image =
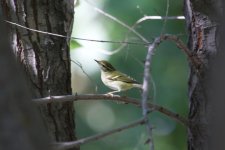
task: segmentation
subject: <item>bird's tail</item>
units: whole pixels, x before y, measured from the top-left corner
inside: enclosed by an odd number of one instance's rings
[[[134,87],[137,88],[141,89],[142,91],[142,84],[133,84]]]

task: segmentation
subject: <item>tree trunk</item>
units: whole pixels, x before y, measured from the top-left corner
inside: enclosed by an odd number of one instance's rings
[[[6,28],[3,24],[3,19],[1,9],[0,10],[0,34],[1,32],[0,41],[0,66],[1,70],[0,77],[0,123],[0,149],[3,150],[50,150],[49,139],[48,141],[47,135],[44,129],[43,123],[40,117],[37,112],[37,107],[34,107],[30,100],[30,95],[24,79],[13,54],[12,50],[10,49],[9,38]]]
[[[10,26],[11,30],[11,44],[18,60],[22,63],[25,72],[27,76],[27,80],[31,91],[32,98],[37,98],[56,95],[64,95],[71,94],[71,73],[70,66],[69,43],[69,39],[62,38],[39,33],[20,28],[14,26]],[[15,22],[26,27],[48,32],[60,34],[70,37],[72,29],[74,12],[74,0],[19,0],[15,1],[11,0],[9,1],[1,1],[1,3],[4,13],[6,19],[10,21]],[[57,141],[71,141],[76,139],[75,134],[74,111],[73,102],[66,102],[64,103],[58,103],[43,105],[40,108],[45,125],[52,140]]]
[[[185,14],[187,26],[189,33],[189,38],[188,45],[193,54],[198,56],[202,61],[202,66],[197,72],[191,67],[190,73],[189,84],[189,96],[190,106],[189,117],[190,125],[188,133],[188,150],[225,150],[225,141],[224,143],[225,135],[224,129],[225,125],[225,120],[224,116],[225,112],[225,71],[224,67],[225,61],[225,51],[224,20],[224,1],[220,0],[213,0],[209,1],[199,0],[185,0]]]

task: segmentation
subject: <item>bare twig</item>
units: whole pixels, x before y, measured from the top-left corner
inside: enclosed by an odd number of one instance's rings
[[[112,55],[117,53],[122,50],[125,46],[129,44],[130,45],[147,45],[150,43],[138,42],[131,42],[126,40],[126,39],[123,41],[117,41],[103,40],[99,40],[83,38],[73,37],[66,36],[59,34],[47,32],[43,31],[30,28],[27,27],[10,21],[5,20],[5,22],[10,23],[8,24],[14,25],[21,28],[31,31],[36,32],[43,34],[47,34],[47,35],[60,37],[68,39],[80,40],[92,42],[109,43],[118,44],[122,44],[121,46],[114,50],[110,51],[104,51],[104,54],[108,55]]]
[[[142,91],[143,89],[142,98],[142,102],[141,107],[142,105],[142,111],[143,117],[144,117],[146,121],[146,125],[148,137],[148,140],[147,140],[150,146],[150,150],[154,150],[154,147],[152,135],[152,127],[148,119],[148,112],[153,110],[149,109],[147,101],[148,100],[149,88],[150,70],[150,64],[152,59],[152,55],[155,49],[160,43],[160,38],[156,38],[154,42],[153,43],[149,45],[147,54],[145,62],[144,73],[143,82]]]
[[[95,85],[95,92],[97,92],[98,88],[98,84],[92,79],[84,69],[81,63],[75,60],[70,59],[70,61],[77,65],[82,71],[84,74],[85,75],[86,75],[89,80]]]
[[[147,116],[148,116],[148,112],[152,110],[150,109],[149,111],[148,102],[147,104],[149,90],[149,86],[150,70],[150,66],[152,58],[152,56],[157,46],[164,40],[170,40],[176,43],[176,44],[187,56],[197,71],[198,71],[199,67],[200,67],[201,63],[200,59],[196,56],[193,56],[191,52],[186,46],[177,36],[169,35],[162,35],[162,36],[155,38],[154,42],[148,46],[148,51],[145,62],[144,74],[143,85],[142,102],[141,107],[142,105],[142,110],[143,116],[146,120],[146,125],[148,136],[148,142],[150,145],[150,150],[154,150],[153,140],[152,135],[152,128]]]
[[[186,18],[183,16],[145,16],[141,18],[135,23],[138,24],[147,20],[183,20]]]
[[[136,21],[136,23],[131,27],[134,28],[139,24],[145,21],[150,20],[165,20],[163,21],[170,20],[183,20],[186,18],[183,16],[145,16]]]
[[[81,95],[75,94],[77,95],[72,95],[54,96],[49,97],[34,99],[33,101],[38,104],[42,104],[60,102],[76,101],[85,100],[109,100],[122,102],[135,105],[137,106],[141,106],[140,100],[132,98],[126,97],[121,97],[117,95],[109,96],[111,95],[99,94],[89,94]],[[188,125],[188,121],[184,118],[178,114],[173,112],[169,110],[164,107],[155,104],[149,103],[148,102],[148,106],[151,110],[160,112],[163,114],[176,121],[187,127]]]
[[[170,4],[169,6],[170,0],[167,0],[167,2],[166,6],[167,4],[166,8],[166,12],[165,17],[168,17],[169,10]],[[165,29],[166,25],[168,19],[164,19],[163,28],[162,26],[161,32],[161,36],[163,34]]]
[[[109,55],[113,55],[119,52],[125,48],[123,47],[125,47],[129,44],[124,43],[122,44],[118,47],[112,50],[105,52],[104,53],[104,54]],[[123,40],[126,41],[128,40]]]
[[[5,20],[5,22],[6,22],[12,25],[25,29],[30,31],[37,32],[43,34],[54,36],[70,39],[79,40],[87,41],[92,42],[110,43],[117,44],[129,44],[133,45],[131,44],[136,45],[147,45],[150,43],[142,42],[137,42],[121,41],[117,41],[103,40],[87,39],[85,38],[71,37],[59,34],[43,31],[35,29],[29,28],[25,26],[18,24],[17,23]]]
[[[182,50],[188,58],[189,60],[195,68],[196,70],[197,71],[198,71],[202,64],[202,62],[198,56],[197,55],[193,55],[193,54],[188,48],[177,36],[173,35],[172,35],[164,34],[166,35],[161,35],[160,39],[163,40],[169,40],[175,42],[178,48]]]
[[[148,43],[148,40],[144,37],[138,32],[131,27],[129,26],[128,25],[117,18],[96,7],[96,6],[87,0],[85,0],[88,4],[92,6],[96,11],[107,17],[116,22],[122,26],[126,28],[132,32],[137,36],[143,41],[146,43]]]
[[[91,7],[93,7],[94,10],[103,15],[106,17],[107,17],[112,20],[119,24],[123,27],[128,29],[128,33],[127,34],[131,32],[141,39],[145,44],[142,45],[148,45],[149,41],[138,32],[133,28],[135,27],[131,27],[125,23],[114,16],[113,16],[110,14],[106,12],[101,9],[97,8],[94,4],[87,0],[85,0],[87,4],[88,3]],[[120,44],[123,44],[118,48],[116,50],[112,50],[112,51],[108,53],[108,55],[112,55],[119,52],[120,51],[126,46],[128,45],[125,42]],[[127,41],[127,37],[125,37],[124,41]]]
[[[82,144],[89,143],[87,142],[95,141],[110,135],[115,133],[123,131],[123,130],[131,128],[136,126],[141,125],[145,123],[145,119],[143,118],[142,118],[138,120],[128,124],[115,129],[114,129],[101,133],[95,135],[80,139],[76,141],[66,142],[55,143],[52,145],[54,149],[60,150],[64,150],[76,147]]]

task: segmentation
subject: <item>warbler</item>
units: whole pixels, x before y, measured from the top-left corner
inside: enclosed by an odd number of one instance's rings
[[[106,94],[113,95],[113,93],[115,93],[128,90],[132,88],[137,88],[142,89],[142,85],[132,78],[125,74],[118,71],[108,62],[104,60],[98,61],[99,60],[94,60],[97,62],[101,69],[101,79],[104,84],[111,89],[115,90]]]

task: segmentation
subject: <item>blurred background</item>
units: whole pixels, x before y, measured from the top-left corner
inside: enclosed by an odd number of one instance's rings
[[[85,0],[81,0],[76,4],[75,11],[75,17],[72,37],[76,37],[99,40],[122,41],[126,40],[132,42],[143,42],[141,39],[124,27],[95,10],[94,6],[110,14],[130,26],[134,25],[136,21],[145,16],[165,16],[167,8],[169,5],[168,16],[182,16],[183,0],[170,0],[167,6],[168,1],[164,0],[95,0],[89,0],[89,4]],[[71,44],[71,59],[76,62],[71,64],[72,76],[72,83],[73,93],[84,94],[92,94],[94,93],[103,94],[112,90],[103,85],[100,78],[100,70],[94,59],[100,60],[104,59],[110,61],[115,68],[131,76],[142,83],[143,73],[143,66],[147,51],[147,47],[143,45],[126,45],[118,52],[111,55],[109,53],[122,46],[121,44],[103,43],[84,41],[77,41]],[[157,49],[154,54],[151,69],[152,78],[151,83],[150,101],[165,107],[186,117],[188,112],[187,91],[188,69],[187,59],[181,51],[171,42],[163,42]],[[129,123],[141,117],[142,113],[140,108],[132,105],[119,104],[111,101],[97,101],[79,101],[74,103],[76,110],[76,125],[78,139],[112,129]],[[155,150],[187,150],[186,129],[182,125],[159,113],[153,111],[149,116],[151,122],[154,127],[153,131]],[[137,127],[117,133],[100,140],[86,144],[81,146],[81,150],[138,150],[147,149],[148,145],[143,145],[147,139],[145,126],[137,126]],[[156,37],[163,33],[179,35],[182,40],[186,43],[187,39],[184,20],[167,20],[165,25],[165,20],[147,20],[136,26],[135,30],[137,31],[150,42]],[[128,96],[140,99],[140,93],[137,89],[133,89],[127,92]],[[125,95],[126,93],[120,93],[120,95]]]

